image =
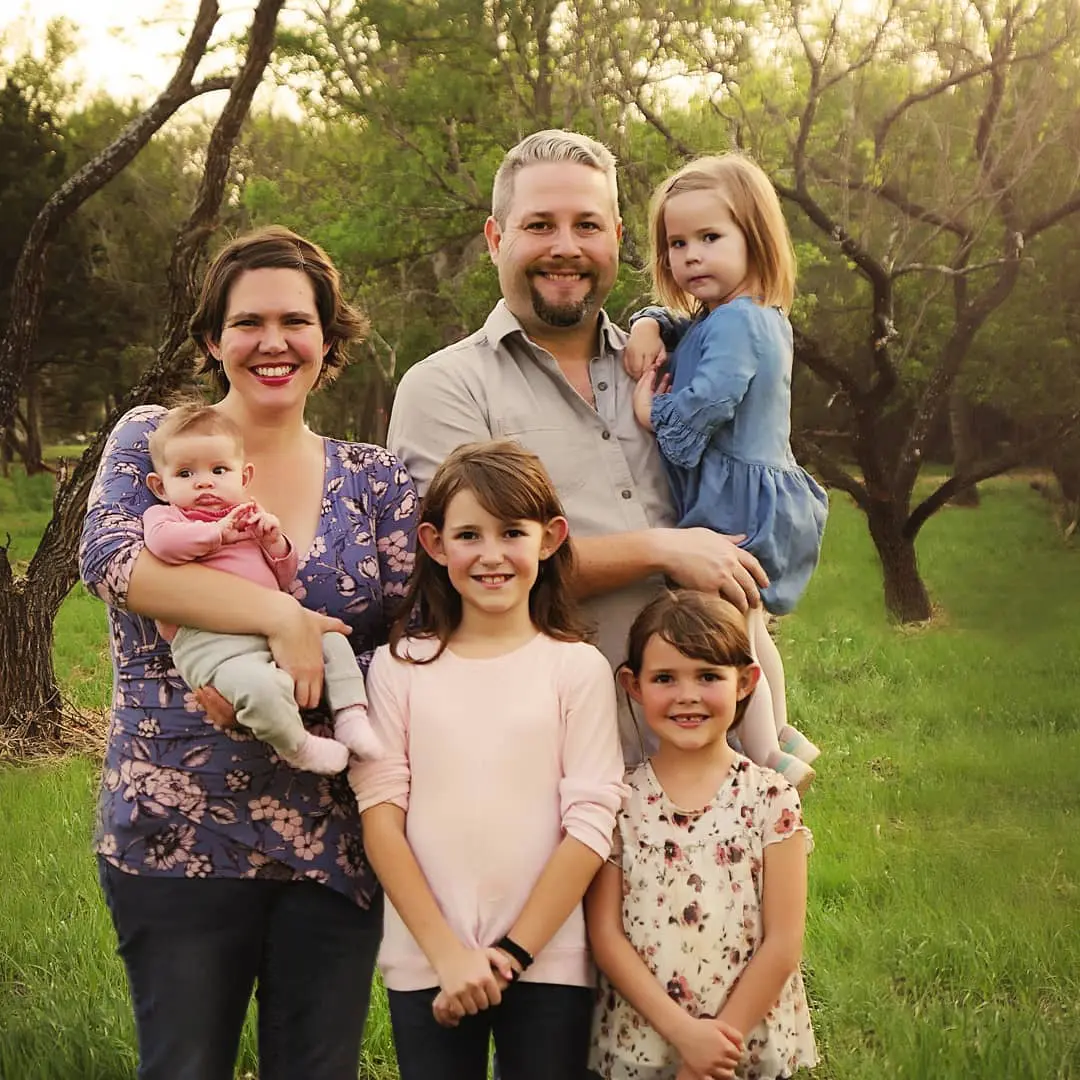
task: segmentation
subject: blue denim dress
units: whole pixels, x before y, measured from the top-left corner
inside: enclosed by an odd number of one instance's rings
[[[791,324],[779,309],[762,306],[749,297],[740,297],[693,321],[674,352],[671,391],[654,397],[651,419],[668,472],[681,527],[703,526],[725,534],[746,534],[742,546],[754,554],[769,575],[771,585],[762,593],[766,609],[778,615],[792,610],[809,581],[819,557],[828,504],[826,492],[795,460],[790,445],[791,378],[793,349]]]

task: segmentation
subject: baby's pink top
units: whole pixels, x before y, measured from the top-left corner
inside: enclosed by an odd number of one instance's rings
[[[610,851],[616,812],[626,791],[616,717],[616,695],[610,667],[596,647],[539,636],[503,657],[467,659],[447,650],[432,664],[418,665],[396,660],[385,645],[376,652],[367,680],[371,721],[388,754],[381,760],[363,761],[353,774],[361,811],[387,801],[405,809],[408,841],[450,927],[466,947],[484,947],[504,936],[515,922],[539,876],[565,834],[570,835],[606,859]],[[526,981],[588,986],[594,980],[580,903],[525,974]],[[386,986],[394,990],[417,990],[439,985],[433,968],[389,901],[379,962]],[[437,647],[431,639],[408,639],[398,650],[416,657],[431,656]]]
[[[288,550],[284,556],[275,559],[254,539],[223,545],[218,520],[234,508],[226,507],[219,512],[191,509],[187,510],[170,505],[159,504],[149,507],[143,514],[144,540],[146,548],[161,561],[170,564],[180,564],[196,560],[215,569],[231,573],[276,590],[287,590],[296,576],[298,559],[292,544],[287,538]],[[172,641],[179,627],[157,621],[159,632],[166,641]]]

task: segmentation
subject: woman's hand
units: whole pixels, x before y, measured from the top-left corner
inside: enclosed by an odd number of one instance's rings
[[[636,320],[631,328],[623,358],[624,368],[632,378],[639,379],[646,371],[661,366],[667,360],[667,353],[661,337],[659,322],[647,316]]]
[[[325,633],[336,632],[347,635],[351,633],[351,628],[341,620],[309,610],[294,601],[289,616],[279,621],[273,633],[267,635],[268,645],[275,662],[294,679],[294,698],[300,708],[314,708],[319,704],[322,694],[323,668],[322,638]]]
[[[701,1077],[727,1080],[734,1076],[734,1071],[742,1056],[742,1036],[729,1025],[712,1018],[694,1018],[689,1016],[674,1041],[682,1061],[679,1077],[683,1080]]]

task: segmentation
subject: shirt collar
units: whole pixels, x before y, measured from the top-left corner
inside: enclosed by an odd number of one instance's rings
[[[500,299],[484,323],[484,330],[491,347],[498,347],[507,336],[517,333],[535,350],[537,346],[529,338],[516,316],[511,312],[504,299]],[[614,353],[621,352],[625,346],[625,335],[602,309],[600,315],[600,333],[606,347],[605,351]]]

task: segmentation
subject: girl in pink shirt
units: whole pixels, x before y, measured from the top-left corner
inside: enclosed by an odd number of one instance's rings
[[[536,457],[510,441],[461,446],[438,470],[425,497],[418,535],[421,548],[402,617],[372,663],[367,682],[371,720],[386,752],[381,760],[355,763],[350,774],[362,813],[366,851],[389,899],[381,957],[402,1080],[485,1080],[491,1036],[495,1039],[503,1080],[581,1080],[586,1071],[594,981],[580,902],[588,884],[609,854],[616,812],[624,792],[613,679],[602,653],[583,641],[568,587],[573,565],[567,523],[550,480]]]

